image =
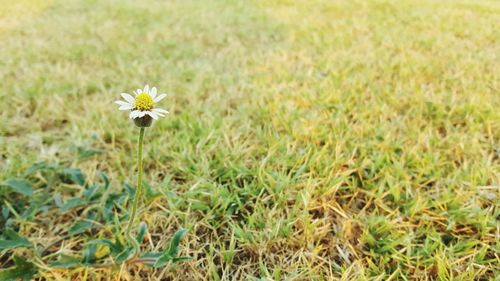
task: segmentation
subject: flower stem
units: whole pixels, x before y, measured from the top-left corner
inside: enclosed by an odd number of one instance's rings
[[[126,237],[131,240],[134,245],[135,251],[135,255],[138,255],[139,246],[135,238],[131,236],[130,232],[136,216],[139,201],[142,196],[142,157],[143,143],[145,128],[141,126],[140,130],[138,146],[138,172],[137,185],[136,189],[132,208],[132,212],[126,229]]]

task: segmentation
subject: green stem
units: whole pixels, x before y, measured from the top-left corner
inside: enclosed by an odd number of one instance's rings
[[[145,128],[141,126],[140,131],[138,147],[138,172],[137,185],[133,203],[131,216],[128,224],[126,230],[126,237],[129,238],[134,245],[135,251],[135,255],[138,255],[139,251],[139,245],[135,238],[131,236],[131,229],[135,219],[137,211],[139,201],[142,196],[142,157],[143,143]]]

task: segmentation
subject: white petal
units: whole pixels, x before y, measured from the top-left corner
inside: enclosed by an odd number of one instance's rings
[[[137,93],[138,95],[144,91],[141,89],[137,89]]]
[[[153,109],[153,112],[159,116],[161,117],[165,117],[168,112],[164,113],[161,112],[157,110]]]
[[[120,101],[115,101],[115,103],[121,106],[126,105],[132,105],[130,103],[125,101],[119,100]]]
[[[119,110],[129,110],[134,108],[135,107],[129,104],[126,105],[123,105],[119,107]]]
[[[147,111],[139,111],[137,114],[138,117],[140,118],[146,115]]]
[[[144,92],[149,93],[149,85],[145,85],[144,90]]]
[[[170,112],[166,110],[161,108],[154,108],[153,111],[157,113],[166,114],[167,114]]]
[[[150,91],[150,95],[153,99],[153,101],[156,96],[157,94],[157,89],[156,87],[152,87]]]
[[[149,112],[146,114],[150,116],[154,119],[157,120],[159,116],[154,112]]]
[[[135,118],[139,118],[145,115],[140,111],[137,111],[134,117]]]
[[[138,116],[136,115],[141,111],[135,110],[133,111],[129,114],[130,119],[134,119]]]
[[[155,98],[154,97],[154,102],[158,102],[167,96],[166,94],[162,94],[160,95]]]
[[[121,96],[127,101],[132,104],[133,102],[134,104],[135,100],[130,94],[126,93],[122,93]]]
[[[161,117],[165,117],[165,114],[164,114],[160,112],[155,109],[153,109],[152,112]]]

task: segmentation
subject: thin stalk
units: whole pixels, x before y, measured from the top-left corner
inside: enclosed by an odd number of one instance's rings
[[[136,215],[139,201],[142,196],[142,172],[143,174],[142,160],[143,142],[144,138],[145,128],[141,126],[140,130],[138,146],[138,170],[137,185],[133,203],[131,216],[128,224],[126,230],[126,237],[128,237],[134,245],[135,251],[135,256],[139,255],[139,245],[135,238],[131,236],[131,231]]]

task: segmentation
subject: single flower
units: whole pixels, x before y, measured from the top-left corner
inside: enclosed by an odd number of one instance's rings
[[[135,97],[127,93],[122,93],[121,95],[124,100],[115,101],[116,104],[120,105],[119,110],[131,110],[129,117],[134,120],[136,124],[140,127],[147,127],[151,125],[152,119],[156,120],[160,117],[166,116],[164,115],[169,113],[167,110],[155,107],[155,104],[161,100],[166,97],[166,94],[157,95],[157,91],[156,87],[150,88],[148,84],[142,89],[138,89],[133,92]]]

